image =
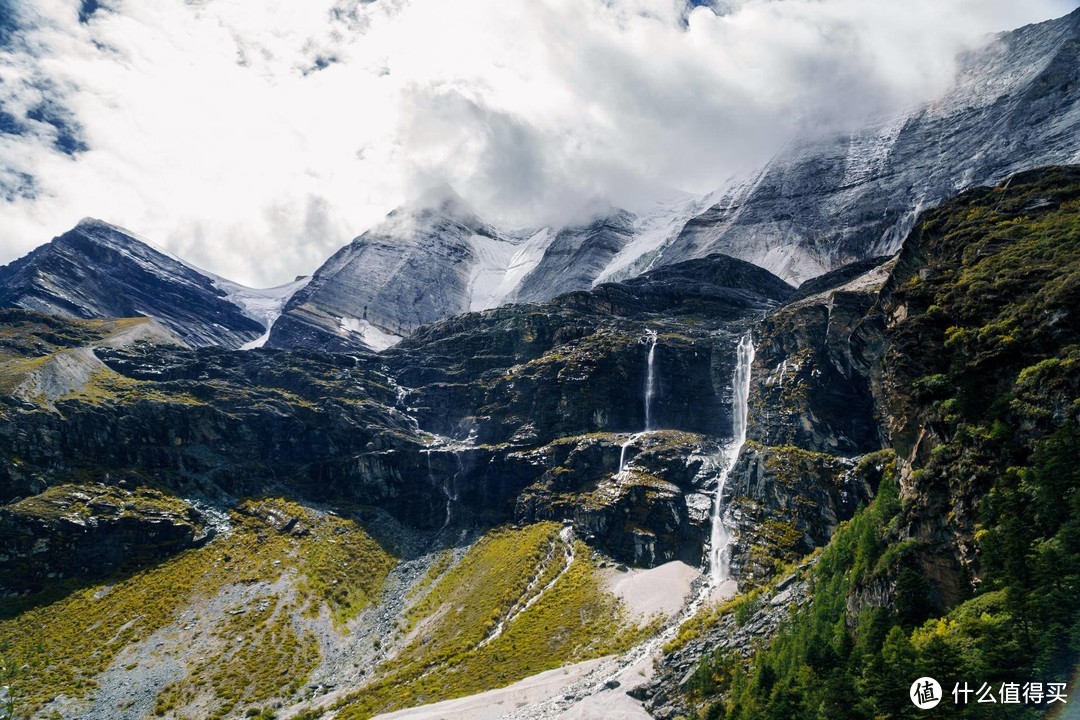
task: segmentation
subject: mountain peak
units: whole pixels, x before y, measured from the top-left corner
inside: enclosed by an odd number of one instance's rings
[[[109,245],[115,247],[139,248],[143,253],[147,250],[184,265],[189,265],[176,256],[141,235],[125,228],[94,217],[84,217],[77,223],[73,229],[59,237],[63,238],[73,233],[77,233],[79,237],[87,239],[99,244]]]
[[[122,227],[94,217],[84,217],[78,221],[74,229],[79,230],[104,230],[123,235],[131,239],[136,240],[152,246],[152,243],[140,237],[135,233]]]
[[[484,224],[475,210],[453,187],[444,182],[427,188],[423,191],[389,213],[386,220],[391,221],[404,218],[445,217],[460,221],[467,226]]]
[[[238,347],[254,340],[265,330],[265,321],[248,316],[219,285],[223,280],[200,271],[131,232],[96,218],[84,218],[75,227],[8,265],[0,268],[0,307],[17,307],[69,318],[122,318],[144,316],[157,319],[188,345]]]

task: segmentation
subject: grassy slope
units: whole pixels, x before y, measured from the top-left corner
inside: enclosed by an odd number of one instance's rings
[[[159,714],[167,715],[198,699],[211,717],[224,717],[236,706],[294,694],[318,663],[319,645],[287,606],[324,608],[336,618],[350,618],[379,592],[394,560],[350,520],[311,513],[287,501],[267,500],[246,503],[232,517],[233,531],[203,547],[182,554],[162,564],[106,584],[69,588],[66,595],[12,600],[0,609],[0,653],[4,667],[22,668],[12,681],[18,717],[31,715],[60,694],[74,699],[88,696],[97,686],[96,678],[128,647],[145,642],[151,634],[178,621],[179,615],[232,587],[273,582],[285,575],[297,575],[295,594],[269,594],[264,601],[212,621],[211,633],[224,641],[202,640],[208,644],[188,662],[189,676],[165,688],[158,700]],[[304,535],[276,532],[259,516],[269,509],[303,520],[310,530]],[[251,640],[235,642],[243,634]]]
[[[558,524],[541,523],[523,528],[495,530],[484,537],[412,607],[407,619],[417,630],[411,642],[378,672],[379,679],[336,704],[338,718],[356,720],[391,710],[459,697],[506,685],[541,671],[627,649],[652,630],[639,628],[628,619],[619,601],[601,588],[591,550],[575,540],[575,560],[560,576],[565,565]],[[538,601],[507,624],[502,634],[484,645],[483,641],[522,597],[557,580]],[[320,717],[320,711],[312,711],[302,717]],[[539,567],[540,582],[531,584]]]
[[[273,707],[299,702],[306,682],[320,662],[320,643],[312,629],[312,614],[326,614],[342,633],[362,609],[376,600],[395,561],[352,520],[312,512],[285,500],[246,501],[232,516],[233,530],[201,548],[185,552],[155,567],[93,586],[57,588],[48,596],[10,600],[0,610],[0,661],[4,668],[24,668],[11,678],[17,717],[56,716],[56,698],[92,698],[102,672],[136,658],[122,669],[129,672],[155,655],[148,643],[155,632],[163,631],[169,654],[183,658],[184,675],[161,687],[153,709],[163,718],[224,718],[246,713],[269,717]],[[488,533],[455,564],[450,552],[436,558],[431,576],[423,579],[402,625],[413,631],[367,685],[339,704],[339,718],[363,718],[382,711],[481,692],[551,668],[623,650],[653,631],[632,622],[617,599],[601,588],[592,551],[573,539],[574,561],[567,564],[567,543],[553,522],[518,528],[501,528]],[[500,621],[517,612],[498,637],[484,644]],[[279,531],[281,517],[300,519],[290,530]],[[522,611],[523,602],[543,588],[547,588],[538,601]]]

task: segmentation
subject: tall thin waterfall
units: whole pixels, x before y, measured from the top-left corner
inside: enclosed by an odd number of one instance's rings
[[[647,369],[644,393],[645,417],[645,431],[649,431],[653,429],[652,411],[652,405],[655,394],[655,375],[654,371],[655,363],[655,352],[658,336],[656,330],[647,330],[650,343],[649,351],[647,357]]]
[[[647,355],[647,365],[643,396],[645,413],[645,425],[644,430],[631,436],[625,441],[621,447],[619,463],[619,474],[623,473],[625,469],[627,449],[643,435],[653,430],[652,404],[656,393],[655,368],[655,352],[658,336],[657,330],[646,330],[647,337],[649,342],[649,349]]]
[[[726,483],[746,440],[748,413],[748,400],[751,376],[751,369],[755,352],[751,337],[748,333],[740,339],[737,349],[737,361],[732,383],[733,399],[732,409],[733,417],[733,439],[724,447],[716,496],[712,515],[709,568],[711,585],[716,586],[729,579],[730,571],[729,547],[731,540],[731,531],[724,525],[723,518],[724,512],[723,499]]]

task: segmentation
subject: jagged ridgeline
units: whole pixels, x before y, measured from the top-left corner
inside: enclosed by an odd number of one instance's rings
[[[1063,681],[1074,671],[1080,647],[1080,399],[1080,169],[1063,166],[1017,175],[999,187],[971,190],[920,217],[899,255],[852,264],[795,288],[760,268],[719,254],[532,305],[511,305],[428,324],[378,356],[298,350],[191,348],[152,319],[76,319],[18,309],[0,310],[0,589],[0,660],[16,718],[366,717],[492,690],[561,666],[573,667],[487,702],[456,707],[459,718],[502,701],[509,716],[535,718],[650,710],[656,717],[905,717],[913,711],[906,689],[921,674],[952,682]],[[1042,717],[1046,708],[1003,708],[1002,717]]]

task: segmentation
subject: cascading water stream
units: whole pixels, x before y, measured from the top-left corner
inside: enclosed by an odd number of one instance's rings
[[[643,435],[653,430],[652,406],[656,393],[655,366],[655,356],[658,334],[656,330],[647,330],[646,334],[649,341],[649,349],[647,355],[646,377],[644,386],[643,397],[645,416],[645,426],[642,432],[636,433],[626,440],[621,446],[618,472],[620,476],[624,471],[626,464],[626,456],[628,448]]]
[[[452,499],[445,480],[440,484],[445,500],[445,516],[443,525],[440,529],[440,534],[450,524],[451,518],[451,507]],[[437,485],[432,468],[431,458],[432,448],[424,450],[427,461],[428,481],[433,487]]]
[[[725,484],[746,439],[748,414],[748,400],[754,349],[751,337],[747,334],[738,342],[736,367],[733,377],[733,437],[722,453],[717,493],[712,515],[712,540],[709,559],[709,577],[688,600],[681,612],[669,620],[659,632],[625,653],[601,664],[554,696],[538,703],[524,706],[506,716],[508,720],[528,720],[561,718],[579,699],[607,690],[612,680],[626,681],[626,675],[640,667],[636,672],[643,673],[651,657],[676,636],[684,623],[695,615],[699,609],[715,595],[715,589],[729,578],[728,548],[732,534],[723,524],[723,496]],[[627,447],[644,433],[637,433],[623,445],[623,457]]]
[[[647,333],[650,341],[650,345],[647,357],[647,368],[644,392],[645,420],[645,431],[647,432],[653,429],[652,408],[653,400],[655,396],[655,353],[658,337],[657,331],[648,329]]]
[[[732,383],[733,400],[732,404],[733,424],[733,436],[731,441],[723,450],[718,484],[711,521],[710,555],[709,562],[710,584],[715,587],[729,579],[730,571],[728,551],[731,540],[731,530],[724,525],[724,513],[723,498],[727,480],[734,467],[746,439],[748,414],[748,400],[754,351],[752,338],[747,334],[740,339],[737,349],[737,361]]]
[[[634,433],[621,447],[618,472],[621,474],[624,470],[626,459],[626,452],[630,445],[637,439],[638,435]]]

